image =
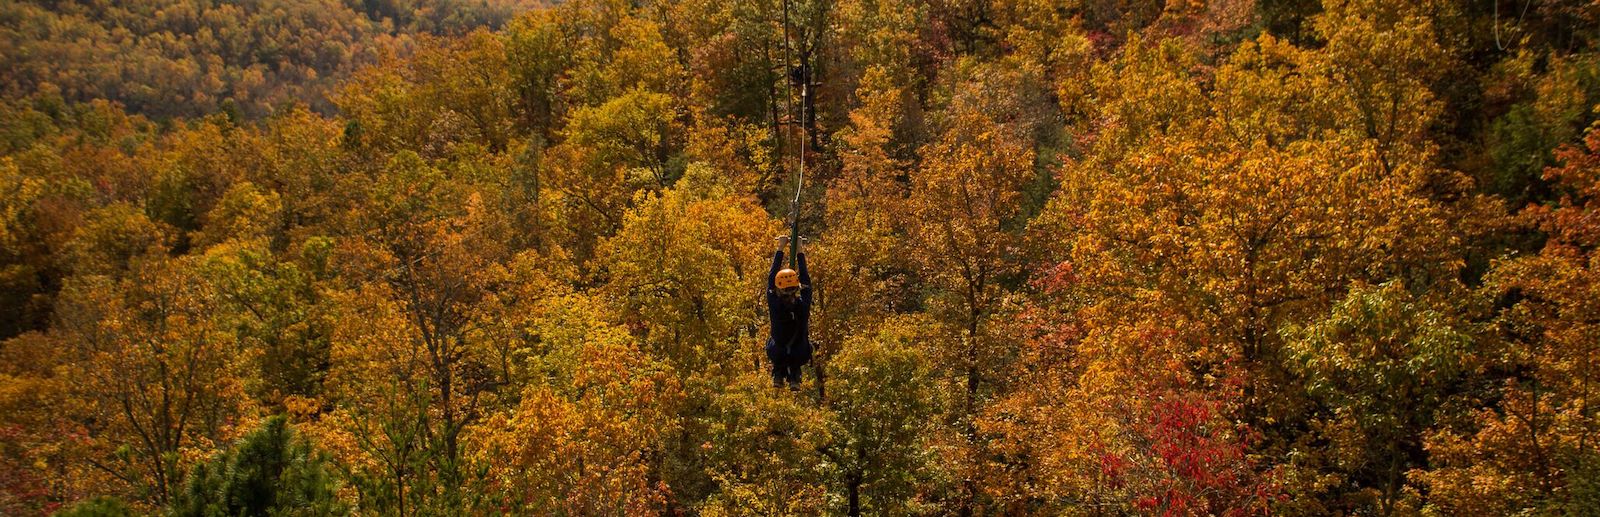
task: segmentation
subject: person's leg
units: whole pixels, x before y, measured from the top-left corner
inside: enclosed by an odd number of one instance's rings
[[[771,368],[772,383],[774,388],[779,388],[783,387],[786,376],[786,363],[785,359],[770,338],[765,347],[766,354]]]
[[[791,361],[787,363],[785,375],[787,383],[791,389],[798,390],[801,382],[801,373],[802,363],[795,361]]]
[[[788,381],[791,388],[798,388],[802,378],[802,367],[806,364],[810,362],[813,352],[813,348],[810,342],[805,342],[792,353],[788,359],[789,368],[788,375]]]

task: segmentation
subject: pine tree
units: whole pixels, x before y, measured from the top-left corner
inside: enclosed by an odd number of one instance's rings
[[[213,459],[197,465],[190,471],[183,488],[169,509],[169,514],[175,517],[300,516],[344,515],[349,509],[335,496],[339,486],[326,454],[314,448],[308,440],[299,436],[283,415],[266,418],[259,428]]]

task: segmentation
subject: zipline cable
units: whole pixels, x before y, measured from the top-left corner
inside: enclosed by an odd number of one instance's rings
[[[798,269],[797,263],[799,240],[800,202],[804,184],[808,135],[803,135],[800,142],[799,165],[797,175],[795,195],[791,203],[791,225],[789,265],[791,269]],[[808,93],[809,85],[802,83],[802,101],[800,105],[802,128],[804,132],[805,108],[804,96]]]
[[[782,74],[785,86],[785,110],[789,116],[793,116],[794,99],[793,94],[794,73],[789,12],[790,0],[782,0],[782,20],[784,58]],[[803,137],[799,154],[800,162],[797,177],[796,193],[791,202],[790,231],[789,268],[794,269],[798,268],[797,256],[799,244],[799,206],[804,179],[806,143]],[[805,110],[804,95],[806,94],[807,82],[801,71],[802,99],[800,103],[802,130]],[[780,128],[778,143],[779,152],[781,157],[783,132]],[[796,120],[790,119],[788,124],[793,124]]]

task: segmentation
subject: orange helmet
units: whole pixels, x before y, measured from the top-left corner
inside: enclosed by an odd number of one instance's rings
[[[792,269],[786,268],[781,270],[777,273],[773,284],[779,289],[786,289],[800,286],[799,276],[797,272]]]

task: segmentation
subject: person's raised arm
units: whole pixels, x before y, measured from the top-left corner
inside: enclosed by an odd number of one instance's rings
[[[799,280],[803,286],[809,287],[811,284],[806,259],[806,252],[802,249],[796,254]]]
[[[796,256],[798,272],[798,276],[801,284],[801,296],[805,304],[809,305],[812,301],[813,291],[812,283],[810,278],[806,260],[806,254],[803,248],[805,241],[803,238],[801,242],[801,247],[797,252]]]
[[[777,274],[782,267],[784,256],[783,251],[788,243],[788,236],[779,236],[777,239],[778,243],[769,272],[767,276],[767,286],[768,290],[776,290],[775,279]]]

